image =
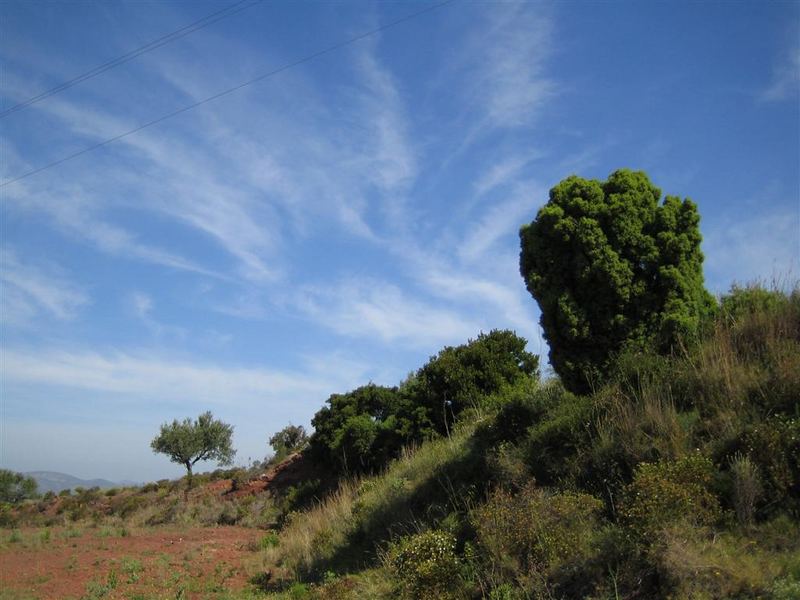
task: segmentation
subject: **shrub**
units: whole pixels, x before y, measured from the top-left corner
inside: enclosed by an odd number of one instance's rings
[[[310,440],[309,453],[315,463],[325,465],[338,474],[377,473],[399,454],[403,447],[437,435],[452,435],[455,420],[466,411],[491,407],[491,397],[523,381],[538,379],[538,358],[525,350],[526,341],[511,331],[494,330],[462,345],[443,349],[399,387],[391,388],[369,384],[344,394],[334,394],[312,420],[315,431]]]
[[[455,551],[455,539],[451,534],[441,531],[430,530],[425,532],[402,538],[391,546],[387,559],[389,568],[398,580],[402,591],[408,597],[423,600],[428,599],[432,600],[455,597],[460,586],[460,561]]]
[[[225,502],[221,508],[216,518],[216,525],[235,525],[242,516],[236,506],[230,502]]]
[[[15,504],[27,499],[32,499],[38,497],[37,486],[36,480],[32,477],[5,469],[0,469],[0,502]]]
[[[731,463],[731,472],[733,476],[733,502],[737,519],[741,525],[748,525],[752,523],[756,505],[761,493],[761,484],[757,466],[747,457],[740,454],[735,456]]]
[[[777,582],[791,584],[792,578],[791,572],[786,563],[791,554],[777,554],[761,542],[759,532],[752,529],[753,537],[742,537],[719,531],[712,537],[702,531],[683,524],[667,528],[664,533],[663,551],[657,556],[656,567],[659,574],[661,591],[664,597],[694,599],[729,598],[734,599],[781,598],[776,587]],[[799,532],[795,524],[789,531],[796,539]],[[783,598],[798,598],[789,594]],[[793,555],[797,556],[796,541]]]
[[[111,504],[111,513],[116,515],[124,519],[141,509],[148,504],[147,500],[140,496],[117,496]]]
[[[800,418],[791,418],[778,415],[748,429],[744,436],[744,450],[758,468],[763,477],[764,495],[772,500],[772,510],[785,509],[800,517]]]
[[[782,578],[775,581],[772,587],[771,592],[773,600],[795,600],[800,597],[800,580],[792,578]]]
[[[626,489],[626,498],[622,512],[623,518],[637,537],[647,545],[657,539],[658,535],[667,525],[684,520],[696,525],[710,525],[716,521],[720,513],[718,499],[710,492],[714,471],[713,462],[696,452],[676,461],[661,461],[657,463],[643,463],[637,468],[633,481]]]
[[[235,491],[242,490],[246,488],[248,484],[250,479],[247,470],[243,469],[235,469],[231,476],[231,491]]]
[[[486,503],[472,512],[472,522],[476,532],[477,541],[487,563],[488,578],[495,582],[514,582],[523,588],[543,593],[562,566],[578,562],[590,556],[594,549],[594,530],[598,523],[597,516],[603,505],[595,497],[579,493],[551,494],[530,485],[515,495],[498,488]]]
[[[568,392],[562,390],[560,401],[540,422],[530,429],[526,445],[527,459],[531,472],[538,482],[548,485],[555,483],[568,472],[569,463],[583,446],[589,441],[593,425],[594,403],[592,397],[582,396],[575,396]]]
[[[526,380],[508,388],[505,394],[501,394],[504,398],[495,418],[480,434],[490,443],[495,444],[503,442],[517,442],[525,436],[529,428],[543,419],[548,412],[560,403],[566,392],[558,380],[551,380],[540,385],[536,380]]]

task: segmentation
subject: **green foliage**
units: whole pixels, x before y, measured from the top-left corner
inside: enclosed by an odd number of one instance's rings
[[[330,439],[354,452],[378,450],[381,428],[390,421],[400,440],[413,438],[428,425],[430,438],[401,452],[379,475],[340,480],[338,489],[305,512],[293,513],[280,533],[280,544],[263,552],[265,563],[314,582],[330,571],[353,585],[335,587],[336,598],[386,598],[445,594],[435,586],[363,594],[359,581],[365,566],[387,585],[400,578],[388,560],[374,568],[389,540],[410,531],[431,530],[450,537],[455,547],[445,564],[458,569],[447,591],[464,597],[510,599],[533,598],[783,598],[793,597],[800,579],[800,511],[800,420],[796,366],[800,350],[800,293],[770,292],[733,310],[728,303],[702,330],[700,340],[675,354],[626,347],[609,366],[607,383],[589,395],[574,395],[555,380],[539,386],[532,377],[522,377],[469,398],[448,438],[440,435],[425,401],[423,368],[387,394],[386,412],[364,410],[371,393],[357,394],[337,406],[340,425],[330,430]],[[461,372],[450,354],[444,369]],[[459,380],[447,394],[468,388]],[[308,586],[318,596],[327,584]]]
[[[745,434],[743,448],[761,475],[764,487],[764,497],[770,499],[770,510],[788,510],[797,517],[800,517],[800,418],[793,418],[777,415],[748,429]]]
[[[155,453],[166,454],[172,462],[185,466],[188,474],[188,487],[192,485],[192,467],[200,460],[213,460],[223,465],[231,464],[236,451],[232,447],[232,439],[233,427],[221,421],[213,419],[211,412],[205,412],[193,421],[188,418],[181,422],[175,420],[171,423],[162,424],[159,435],[152,440],[151,447]]]
[[[568,473],[571,460],[576,456],[581,448],[589,445],[592,431],[595,406],[592,398],[574,395],[562,389],[553,391],[560,396],[560,400],[537,424],[530,428],[525,444],[528,463],[532,474],[537,481],[544,484],[553,484]]]
[[[473,511],[472,521],[475,528],[478,545],[485,558],[487,577],[494,582],[513,582],[526,591],[542,594],[548,587],[548,583],[558,579],[557,574],[560,569],[586,559],[595,551],[595,534],[602,502],[589,495],[572,492],[553,494],[529,485],[514,494],[501,489],[496,490],[485,504]]]
[[[713,306],[713,300],[703,286],[701,240],[697,207],[693,202],[668,195],[660,205],[661,191],[652,184],[645,173],[623,169],[612,173],[606,181],[590,180],[570,176],[551,189],[549,200],[539,211],[535,220],[521,229],[520,271],[529,291],[539,304],[542,313],[541,324],[550,347],[550,362],[569,390],[584,394],[606,380],[615,355],[628,347],[655,347],[663,351],[694,337]]]
[[[270,438],[269,443],[275,453],[275,457],[280,460],[292,453],[303,449],[308,444],[308,436],[303,426],[297,426],[289,424]]]
[[[538,375],[538,358],[524,350],[526,341],[510,331],[495,330],[459,347],[447,347],[431,359],[399,388],[390,388],[369,384],[345,394],[334,394],[312,420],[315,431],[310,441],[309,454],[316,463],[330,466],[338,473],[374,473],[386,466],[391,459],[396,457],[403,446],[437,435],[451,433],[456,419],[467,409],[479,407],[491,402],[491,397],[522,382],[535,380]]]
[[[460,587],[461,564],[455,550],[456,541],[452,534],[441,531],[431,530],[402,538],[390,547],[387,558],[388,567],[394,575],[405,597],[423,600],[436,600],[456,597]]]
[[[310,441],[310,455],[315,462],[329,465],[342,472],[371,471],[381,466],[399,449],[400,441],[396,417],[392,414],[398,403],[398,389],[370,384],[344,394],[333,394],[328,400],[328,405],[317,412],[312,421],[315,431]]]
[[[627,524],[638,538],[647,544],[656,540],[664,528],[671,524],[683,521],[695,525],[711,525],[720,517],[719,501],[711,491],[715,470],[712,462],[697,452],[675,461],[661,461],[657,463],[641,463],[636,471],[633,481],[626,489],[626,498],[622,513]]]
[[[13,504],[38,497],[37,488],[37,483],[33,477],[5,469],[0,469],[0,502],[5,502]]]
[[[494,330],[488,334],[480,334],[477,339],[461,346],[445,348],[418,371],[412,387],[414,404],[426,408],[428,420],[434,430],[441,434],[447,433],[455,420],[465,409],[479,407],[488,397],[521,380],[538,378],[538,357],[526,352],[526,340],[507,330]]]
[[[720,304],[720,313],[723,319],[730,323],[735,323],[754,315],[772,316],[780,310],[787,300],[786,296],[779,291],[767,289],[763,286],[754,284],[743,286],[734,284],[728,293],[722,296]]]

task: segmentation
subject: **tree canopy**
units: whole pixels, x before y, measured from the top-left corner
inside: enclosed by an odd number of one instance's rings
[[[0,469],[0,502],[5,502],[14,504],[26,499],[36,498],[38,487],[36,480],[32,477],[20,473],[5,469]]]
[[[290,424],[269,438],[269,443],[275,452],[275,456],[279,459],[284,457],[303,448],[308,443],[308,436],[304,427]]]
[[[524,378],[538,377],[538,357],[525,350],[526,341],[511,331],[494,330],[462,345],[443,349],[399,387],[387,387],[370,384],[344,394],[334,394],[312,420],[315,431],[311,438],[310,451],[316,460],[345,472],[373,472],[384,466],[397,455],[403,446],[433,436],[447,434],[458,416],[467,408],[479,406],[487,397]]]
[[[198,462],[204,460],[212,460],[222,465],[230,465],[236,452],[232,447],[232,439],[233,427],[219,420],[215,420],[210,412],[205,412],[193,421],[188,417],[182,421],[175,420],[171,423],[161,424],[160,433],[151,441],[151,447],[155,453],[167,454],[172,462],[180,464],[186,467],[189,481],[188,486],[192,485],[192,468]]]
[[[613,172],[606,181],[589,180],[572,175],[551,189],[548,202],[539,210],[535,221],[521,228],[520,270],[529,291],[539,304],[544,335],[550,346],[550,363],[570,390],[582,394],[605,378],[614,355],[626,349],[648,347],[664,352],[696,335],[703,317],[713,309],[714,301],[704,287],[698,209],[691,200],[668,196],[660,203],[661,191],[652,184],[645,173],[623,169]]]

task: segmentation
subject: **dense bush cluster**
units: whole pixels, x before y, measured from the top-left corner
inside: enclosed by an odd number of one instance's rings
[[[398,387],[386,387],[370,384],[344,394],[333,394],[312,421],[315,431],[310,440],[309,453],[315,461],[326,464],[340,473],[375,473],[398,455],[403,446],[419,442],[433,436],[449,434],[456,420],[466,409],[483,407],[493,395],[522,381],[532,381],[538,377],[538,358],[525,350],[526,341],[512,332],[495,330],[463,345],[444,349]]]

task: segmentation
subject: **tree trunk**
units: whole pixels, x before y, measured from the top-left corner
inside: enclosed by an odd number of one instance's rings
[[[185,464],[187,471],[187,486],[185,490],[184,497],[185,501],[188,501],[188,497],[189,491],[192,488],[193,482],[192,464],[188,460]]]

